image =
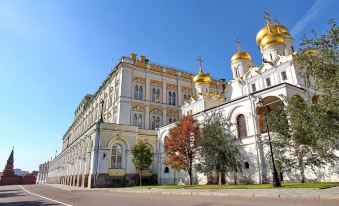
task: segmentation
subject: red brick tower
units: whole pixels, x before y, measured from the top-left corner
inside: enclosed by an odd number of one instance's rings
[[[8,159],[2,174],[0,176],[0,185],[9,185],[20,184],[22,180],[22,177],[20,176],[16,176],[14,172],[14,148],[13,148],[11,153]]]
[[[5,167],[3,171],[3,176],[15,176],[14,171],[14,148],[13,148],[11,153],[7,161],[7,165],[6,163]]]

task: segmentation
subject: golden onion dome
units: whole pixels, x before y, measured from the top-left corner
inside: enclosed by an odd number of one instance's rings
[[[252,58],[249,53],[248,53],[244,51],[239,51],[233,55],[231,59],[231,62],[233,62],[239,59],[246,59],[252,61]]]
[[[211,79],[209,73],[203,73],[202,68],[201,66],[200,69],[200,70],[198,74],[193,77],[193,81],[195,84],[198,83],[210,84],[211,83]]]
[[[259,31],[256,36],[256,41],[259,46],[263,48],[271,44],[278,43],[284,43],[286,42],[281,40],[284,39],[282,40],[288,39],[292,39],[292,37],[287,28],[277,22],[273,24],[269,18],[269,17],[267,14],[265,17],[266,21],[266,25],[260,30]]]
[[[285,39],[279,34],[271,34],[267,35],[261,40],[260,45],[262,48],[266,48],[268,46],[272,44],[276,44],[278,43],[283,44],[285,43]]]
[[[257,33],[256,37],[256,41],[259,46],[261,41],[267,34],[268,32],[268,29],[266,25],[265,27],[264,27]]]
[[[318,50],[314,48],[307,48],[302,51],[302,55],[316,55],[318,52]]]
[[[285,26],[278,24],[276,24],[276,27],[279,33],[283,38],[288,39],[292,39],[292,37],[288,30]]]

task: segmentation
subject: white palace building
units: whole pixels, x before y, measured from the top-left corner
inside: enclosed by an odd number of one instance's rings
[[[269,111],[274,111],[281,105],[284,96],[300,95],[307,101],[311,101],[317,98],[317,93],[306,89],[293,61],[293,55],[295,51],[292,38],[286,27],[276,22],[272,23],[266,15],[266,24],[257,34],[256,41],[260,49],[263,61],[260,66],[255,66],[249,53],[241,50],[238,43],[238,50],[231,59],[231,69],[233,73],[233,79],[229,82],[211,79],[209,73],[204,73],[201,65],[199,73],[195,75],[176,69],[151,63],[145,56],[139,56],[132,54],[128,57],[122,57],[114,69],[104,81],[95,94],[86,95],[76,109],[74,121],[62,138],[63,144],[61,153],[49,163],[47,183],[57,183],[83,187],[113,187],[130,186],[138,184],[138,174],[132,162],[131,148],[139,141],[145,141],[152,148],[154,155],[154,160],[151,166],[143,172],[144,184],[164,184],[183,183],[187,182],[187,176],[183,171],[177,172],[163,163],[166,158],[164,150],[164,140],[177,120],[184,115],[192,115],[200,121],[206,113],[215,110],[220,110],[230,120],[232,133],[238,138],[244,163],[243,170],[239,178],[240,182],[262,183],[271,180],[271,173],[269,164],[269,150],[261,141],[268,137],[263,124],[263,109],[256,107],[260,98]],[[309,171],[307,177],[321,181],[339,181],[339,165],[314,172]],[[195,172],[194,183],[205,184],[209,181],[205,175]],[[298,180],[298,174],[284,174],[284,179],[291,180]]]

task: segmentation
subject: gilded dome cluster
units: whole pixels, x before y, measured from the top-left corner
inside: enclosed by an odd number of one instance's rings
[[[262,48],[265,48],[271,44],[280,43],[284,44],[286,39],[292,39],[292,37],[287,28],[277,22],[276,23],[272,23],[268,16],[267,14],[265,17],[266,21],[266,25],[257,33],[256,37],[256,41],[258,45]]]
[[[265,13],[266,25],[257,33],[256,37],[256,41],[259,46],[263,49],[269,46],[270,45],[278,43],[284,44],[287,38],[288,39],[292,39],[292,37],[287,28],[276,21],[272,23],[269,17],[269,15],[267,11],[265,11]],[[252,61],[252,58],[250,54],[244,51],[240,51],[240,43],[237,39],[238,51],[232,56],[231,61],[232,63],[236,61],[236,60],[240,60],[244,59]]]

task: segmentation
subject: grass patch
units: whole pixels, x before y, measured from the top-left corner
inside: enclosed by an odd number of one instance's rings
[[[231,185],[224,185],[220,186],[216,185],[191,185],[193,186],[185,185],[165,185],[143,186],[137,186],[131,188],[139,188],[152,189],[150,188],[159,189],[266,189],[273,188],[271,184],[243,184],[235,185],[229,184]],[[313,188],[324,189],[332,187],[336,187],[339,186],[339,182],[309,182],[307,183],[283,183],[281,188],[283,189],[296,188]]]

